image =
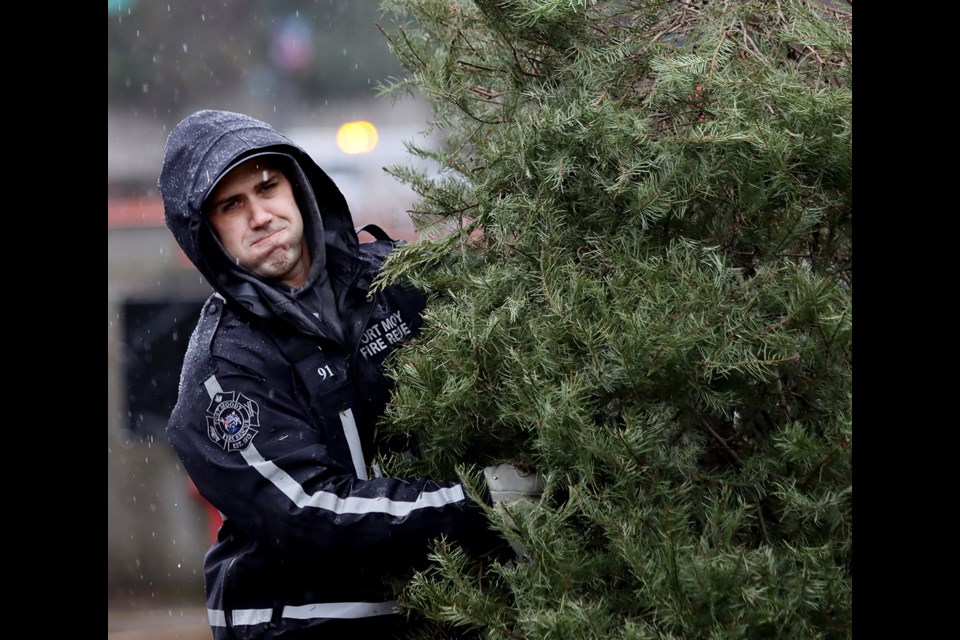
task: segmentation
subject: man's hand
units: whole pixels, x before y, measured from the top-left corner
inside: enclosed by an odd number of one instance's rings
[[[508,503],[523,499],[535,503],[539,501],[544,489],[544,481],[540,475],[532,471],[525,471],[509,463],[505,463],[495,466],[489,466],[484,469],[484,474],[493,504]]]
[[[544,480],[537,472],[523,470],[509,463],[505,463],[484,468],[484,475],[494,508],[510,532],[519,532],[515,525],[518,515],[528,513],[540,501],[544,488]],[[508,542],[519,558],[524,559],[530,558],[526,548],[514,535],[506,536]]]

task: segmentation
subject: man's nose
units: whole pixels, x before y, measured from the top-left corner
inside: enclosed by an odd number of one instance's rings
[[[272,217],[272,215],[269,210],[265,207],[263,203],[257,200],[251,201],[250,216],[251,225],[256,226],[260,226],[269,222]]]

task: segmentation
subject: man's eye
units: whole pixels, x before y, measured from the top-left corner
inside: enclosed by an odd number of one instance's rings
[[[223,204],[220,209],[224,213],[236,210],[239,206],[238,201],[230,201]]]
[[[264,193],[268,193],[276,188],[277,184],[277,182],[273,181],[275,182],[270,182],[263,185],[261,191]]]

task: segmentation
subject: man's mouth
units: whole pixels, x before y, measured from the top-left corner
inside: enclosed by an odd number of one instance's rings
[[[259,239],[254,242],[251,246],[254,247],[258,247],[262,246],[266,243],[272,239],[278,234],[284,230],[282,229],[278,229]]]

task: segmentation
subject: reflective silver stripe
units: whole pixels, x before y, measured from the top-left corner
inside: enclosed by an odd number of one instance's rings
[[[440,507],[464,501],[465,495],[461,485],[420,493],[415,501],[393,501],[383,497],[368,498],[358,497],[342,498],[332,493],[321,491],[314,494],[307,494],[299,483],[272,462],[265,459],[251,442],[241,454],[247,463],[278,488],[299,507],[314,507],[340,514],[356,514],[381,513],[396,516],[404,516],[422,508]],[[212,399],[215,394],[223,392],[215,376],[211,376],[203,383]],[[348,409],[349,419],[353,421],[352,413]],[[368,479],[364,470],[363,479]]]
[[[352,409],[348,408],[338,414],[340,418],[347,441],[357,476],[360,479],[365,480],[369,479],[366,469],[357,427],[353,416]]]
[[[204,385],[209,395],[212,399],[217,393],[222,393],[222,389],[217,380],[215,375],[211,375],[208,379],[204,381]]]
[[[231,612],[232,625],[236,626],[253,625],[270,622],[272,615],[272,609],[238,609]]]
[[[299,507],[314,507],[340,514],[357,514],[380,513],[398,516],[405,516],[416,510],[433,507],[441,507],[463,501],[465,496],[461,485],[420,493],[415,501],[394,501],[384,497],[367,498],[361,497],[342,498],[330,492],[320,491],[311,495],[306,493],[302,486],[272,462],[264,459],[252,442],[241,454],[247,463],[278,488]]]
[[[381,603],[361,602],[321,603],[297,606],[285,606],[282,613],[283,618],[304,619],[322,618],[327,619],[334,618],[343,619],[371,617],[396,613],[399,611],[396,601],[389,601]]]
[[[283,607],[282,618],[306,620],[311,619],[352,619],[394,614],[400,612],[396,601],[384,602],[358,602],[324,603]],[[232,620],[232,626],[248,626],[270,622],[272,615],[272,609],[243,609],[229,612]],[[209,624],[214,627],[226,627],[227,611],[207,609]]]
[[[209,624],[214,627],[226,627],[226,621],[225,614],[223,610],[215,610],[207,609]]]

